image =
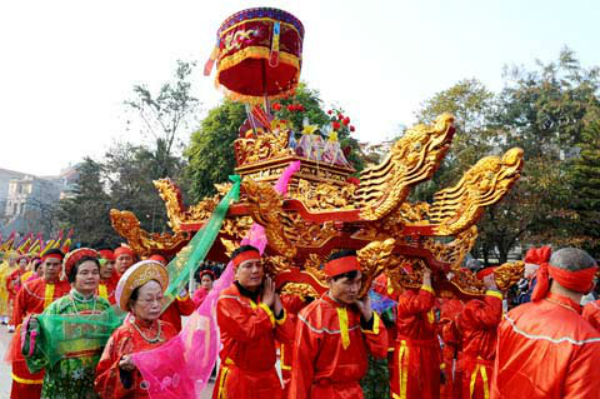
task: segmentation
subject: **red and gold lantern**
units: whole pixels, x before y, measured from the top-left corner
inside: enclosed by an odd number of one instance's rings
[[[304,32],[303,24],[290,13],[274,8],[253,8],[241,11],[231,16],[222,24],[217,33],[217,43],[205,68],[205,74],[209,75],[215,62],[217,71],[216,84],[224,89],[229,98],[244,102],[257,103],[267,99],[284,97],[292,93],[298,84],[301,67],[302,44]]]

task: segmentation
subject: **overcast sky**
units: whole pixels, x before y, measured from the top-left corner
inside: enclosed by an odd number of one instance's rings
[[[196,60],[203,66],[214,44],[215,32],[226,17],[244,8],[263,5],[280,7],[295,14],[305,25],[302,80],[320,90],[324,101],[341,105],[353,119],[360,141],[377,142],[395,133],[399,124],[412,124],[414,113],[425,99],[464,78],[477,77],[493,90],[501,90],[503,64],[533,65],[536,58],[546,61],[556,60],[561,47],[568,46],[574,50],[584,66],[600,65],[600,6],[598,1],[520,1],[516,0],[436,1],[332,1],[205,1],[69,0],[35,1],[2,1],[0,8],[0,167],[40,175],[50,175],[88,155],[99,159],[114,141],[140,141],[138,133],[126,131],[123,101],[129,98],[133,84],[147,83],[154,88],[171,77],[177,59]],[[216,105],[223,97],[214,87],[212,78],[204,78],[199,67],[193,81],[204,110]]]

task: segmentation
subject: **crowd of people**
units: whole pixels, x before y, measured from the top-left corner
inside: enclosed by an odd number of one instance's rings
[[[533,248],[527,253],[525,279],[510,294],[497,288],[492,267],[477,271],[487,290],[481,298],[443,297],[435,293],[431,270],[424,269],[420,288],[395,291],[384,273],[372,285],[372,295],[360,296],[363,277],[355,251],[343,249],[333,253],[323,266],[329,290],[320,297],[280,294],[273,279],[266,274],[259,249],[245,244],[234,251],[229,260],[235,274],[234,283],[220,292],[214,311],[220,334],[218,369],[212,398],[274,398],[307,399],[364,397],[360,382],[367,372],[369,356],[388,360],[390,397],[394,399],[439,398],[600,398],[600,369],[593,363],[600,358],[600,304],[594,291],[598,267],[594,259],[581,249],[565,248],[552,252],[549,247]],[[79,248],[64,255],[59,249],[51,249],[38,258],[8,252],[0,268],[0,311],[8,330],[15,333],[6,357],[12,368],[11,399],[62,398],[149,398],[147,383],[132,357],[139,352],[159,347],[180,333],[183,317],[192,314],[204,301],[225,266],[208,261],[198,266],[192,291],[182,290],[170,304],[165,303],[165,292],[169,284],[168,259],[158,254],[142,259],[127,246],[115,248]],[[384,317],[374,310],[373,294],[393,302],[393,318]],[[64,327],[72,320],[85,320],[75,328]]]

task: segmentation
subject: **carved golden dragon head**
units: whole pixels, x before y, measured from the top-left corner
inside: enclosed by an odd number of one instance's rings
[[[361,182],[355,194],[356,207],[361,209],[361,217],[365,220],[378,220],[385,216],[400,205],[406,199],[412,186],[431,178],[449,148],[454,132],[454,117],[450,114],[443,114],[437,118],[434,126],[420,124],[406,131],[403,137],[396,142],[387,158],[380,164],[362,171],[360,176]]]
[[[441,190],[434,195],[434,201],[429,210],[429,217],[431,222],[439,225],[436,229],[436,235],[453,235],[465,230],[477,222],[483,212],[485,207],[496,203],[502,199],[519,178],[523,165],[523,150],[519,148],[513,148],[506,152],[502,158],[495,156],[488,156],[477,162],[470,170],[465,173],[460,181],[455,186]]]

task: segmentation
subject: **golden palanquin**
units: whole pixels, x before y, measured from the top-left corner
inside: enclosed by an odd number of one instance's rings
[[[466,172],[456,185],[437,191],[431,203],[407,201],[412,188],[430,179],[447,153],[455,132],[453,115],[443,114],[431,125],[420,124],[408,130],[393,146],[387,156],[379,165],[367,168],[360,173],[358,186],[350,177],[356,172],[351,168],[329,164],[298,156],[289,146],[288,139],[290,133],[285,124],[272,123],[272,130],[255,131],[253,135],[241,134],[235,143],[236,173],[243,177],[241,200],[231,206],[218,238],[209,255],[210,259],[225,260],[254,222],[264,225],[268,241],[265,258],[269,271],[277,277],[278,284],[286,291],[313,295],[326,289],[322,265],[330,253],[341,248],[358,249],[365,279],[364,291],[376,276],[385,271],[395,289],[415,288],[420,285],[422,268],[426,266],[434,270],[434,285],[441,296],[476,296],[484,293],[484,285],[471,272],[461,267],[466,254],[472,249],[477,237],[476,224],[487,206],[493,205],[502,199],[519,178],[523,165],[523,151],[519,148],[510,149],[502,156],[489,156],[482,159]],[[111,210],[111,220],[117,232],[126,239],[131,247],[142,256],[157,253],[172,255],[191,239],[191,235],[204,225],[229,186],[225,184],[216,185],[219,194],[188,207],[183,204],[180,191],[170,179],[156,180],[155,185],[165,203],[173,234],[152,234],[141,229],[137,217],[128,211]],[[272,186],[288,164],[300,160],[301,168],[292,178],[287,195],[282,197]],[[505,289],[523,274],[523,264],[507,264],[496,270],[496,281]]]

